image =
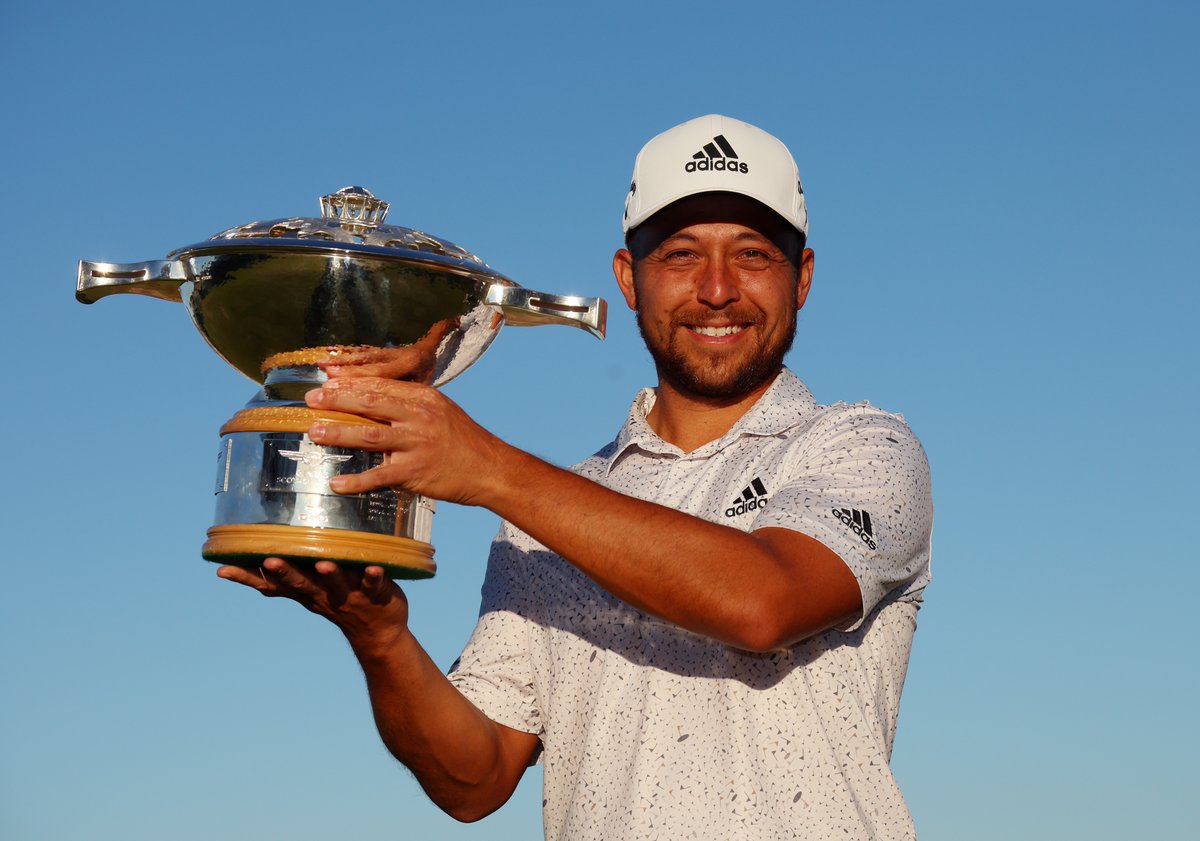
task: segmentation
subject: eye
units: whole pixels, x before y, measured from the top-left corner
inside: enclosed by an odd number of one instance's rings
[[[687,249],[677,248],[666,252],[663,256],[664,260],[672,262],[682,262],[694,258],[694,252]]]
[[[751,268],[765,268],[771,264],[771,254],[764,249],[756,248],[747,248],[739,253],[738,258],[741,263]]]

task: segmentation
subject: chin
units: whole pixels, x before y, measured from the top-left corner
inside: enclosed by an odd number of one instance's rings
[[[697,370],[698,366],[690,365],[676,357],[669,356],[656,360],[660,381],[683,393],[707,399],[723,400],[736,399],[752,393],[775,379],[782,367],[782,359],[776,364],[774,360],[759,359],[745,365],[722,364],[719,370]]]
[[[753,347],[718,356],[699,357],[687,353],[667,337],[657,338],[650,330],[639,312],[637,320],[638,328],[655,364],[660,382],[682,393],[709,400],[735,400],[753,392],[774,380],[782,369],[784,357],[792,345],[796,328],[794,316],[783,332],[758,341]]]

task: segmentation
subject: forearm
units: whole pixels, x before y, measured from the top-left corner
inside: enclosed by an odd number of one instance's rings
[[[666,507],[620,494],[513,448],[507,448],[494,480],[478,501],[580,568],[608,591],[636,607],[698,633],[744,648],[764,650],[791,643],[832,626],[856,610],[857,586],[837,556],[810,537],[780,530],[749,533],[712,523]],[[832,588],[837,598],[826,598]]]
[[[257,571],[223,565],[217,575],[269,596],[289,598],[333,623],[346,637],[363,668],[379,732],[387,748],[413,772],[436,804],[460,820],[474,820],[487,814],[506,802],[537,746],[537,736],[508,729],[488,719],[452,686],[408,630],[407,598],[377,565],[348,571],[329,561],[319,561],[311,567],[293,565],[280,558],[265,558]]]
[[[350,639],[351,645],[363,669],[379,734],[387,749],[415,775],[425,792],[441,808],[458,820],[475,820],[492,812],[509,798],[530,756],[519,755],[526,747],[515,743],[452,685],[411,634],[407,632],[387,647]],[[536,737],[524,733],[527,737],[530,754]]]

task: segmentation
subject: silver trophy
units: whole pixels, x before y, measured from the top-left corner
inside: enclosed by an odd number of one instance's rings
[[[361,187],[347,187],[321,199],[322,218],[289,218],[245,224],[170,253],[165,260],[123,264],[80,261],[76,298],[88,304],[113,293],[133,293],[184,303],[197,329],[216,353],[263,388],[222,427],[217,463],[215,520],[202,550],[204,559],[252,567],[269,555],[307,563],[324,558],[351,565],[379,564],[394,578],[427,578],[435,573],[431,535],[433,501],[391,488],[357,495],[335,495],[328,487],[333,475],[361,472],[382,463],[383,454],[317,445],[305,433],[314,422],[372,423],[357,416],[308,409],[303,395],[326,379],[320,363],[351,364],[372,375],[441,385],[464,371],[485,351],[503,325],[567,324],[604,337],[606,306],[604,299],[551,295],[522,288],[459,246],[413,229],[382,224],[389,206]]]

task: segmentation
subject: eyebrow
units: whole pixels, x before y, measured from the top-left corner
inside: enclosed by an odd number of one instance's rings
[[[694,235],[680,232],[664,237],[659,244],[659,247],[671,241],[682,240],[692,242],[697,242],[699,238]]]

